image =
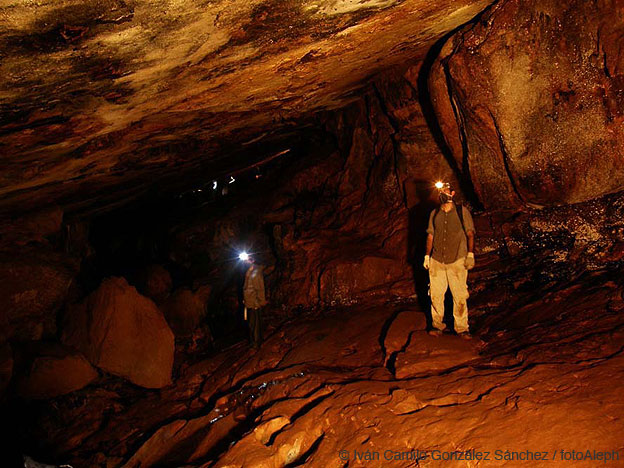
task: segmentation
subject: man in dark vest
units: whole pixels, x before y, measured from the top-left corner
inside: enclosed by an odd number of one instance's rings
[[[435,336],[439,336],[445,328],[443,321],[444,315],[444,297],[449,286],[453,297],[453,313],[455,325],[455,331],[462,337],[468,339],[472,338],[469,332],[467,299],[469,295],[467,287],[467,272],[475,266],[474,253],[474,239],[475,233],[474,224],[469,210],[460,204],[456,204],[453,200],[455,193],[448,183],[437,182],[436,186],[439,191],[440,207],[433,210],[429,217],[427,242],[424,263],[424,268],[429,270],[430,285],[429,290],[431,301],[432,329],[429,334]]]

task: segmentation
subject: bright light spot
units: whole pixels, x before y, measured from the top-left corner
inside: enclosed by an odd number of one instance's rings
[[[246,252],[241,252],[239,255],[239,259],[242,261],[247,261],[249,258],[249,254]]]
[[[231,175],[230,178],[229,184],[233,183],[234,181],[235,183],[235,180]]]
[[[444,187],[444,183],[440,181],[439,181],[435,183],[435,187],[438,189],[442,189]]]
[[[213,181],[213,190],[216,190],[217,188],[217,181]]]

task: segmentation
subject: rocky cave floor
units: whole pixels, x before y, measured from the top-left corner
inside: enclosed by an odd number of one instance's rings
[[[268,329],[266,340],[257,352],[242,341],[194,364],[180,368],[174,384],[159,391],[133,390],[114,381],[107,387],[91,387],[45,403],[47,409],[31,427],[31,437],[47,441],[40,451],[58,453],[58,462],[79,466],[217,466],[221,467],[278,466],[433,466],[444,462],[448,466],[526,466],[524,462],[497,459],[508,451],[548,452],[549,461],[532,461],[531,466],[562,466],[561,450],[623,452],[624,404],[620,387],[624,379],[624,303],[621,285],[596,273],[580,282],[542,296],[522,307],[522,318],[534,317],[535,324],[512,323],[516,311],[510,306],[504,331],[492,325],[468,342],[450,334],[432,338],[426,332],[425,314],[416,306],[403,303],[380,306],[354,306],[299,318]],[[489,451],[489,462],[439,461],[432,458],[448,451]],[[430,454],[425,459],[384,460],[392,452],[418,451]],[[618,466],[617,461],[608,463],[584,460],[573,466]],[[378,453],[379,460],[365,460]]]

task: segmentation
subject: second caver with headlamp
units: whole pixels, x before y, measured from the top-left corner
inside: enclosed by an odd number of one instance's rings
[[[455,192],[449,183],[439,181],[434,185],[438,190],[440,206],[431,212],[427,229],[427,238],[426,253],[423,265],[425,269],[429,270],[429,292],[431,300],[432,329],[429,333],[435,336],[440,335],[446,327],[444,321],[444,299],[446,292],[450,287],[453,298],[453,313],[455,325],[455,331],[464,338],[470,338],[467,301],[469,295],[467,287],[467,272],[475,266],[474,253],[474,243],[475,229],[471,214],[467,208],[454,202]]]
[[[245,320],[248,319],[249,329],[249,339],[252,347],[257,349],[260,345],[262,341],[262,309],[267,303],[265,295],[265,290],[262,265],[256,263],[254,256],[245,251],[241,251],[238,256],[239,260],[245,262],[247,266],[243,288],[243,301],[245,308]]]

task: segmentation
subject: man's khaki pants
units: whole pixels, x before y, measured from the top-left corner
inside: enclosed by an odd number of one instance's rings
[[[453,263],[445,264],[437,261],[431,258],[429,267],[430,287],[429,291],[432,305],[431,310],[433,327],[439,330],[443,330],[447,326],[443,323],[444,311],[444,299],[447,289],[450,287],[453,298],[453,313],[455,324],[455,330],[457,333],[468,332],[468,316],[467,299],[469,295],[467,287],[467,275],[468,271],[465,267],[464,263],[465,259],[461,258]]]

